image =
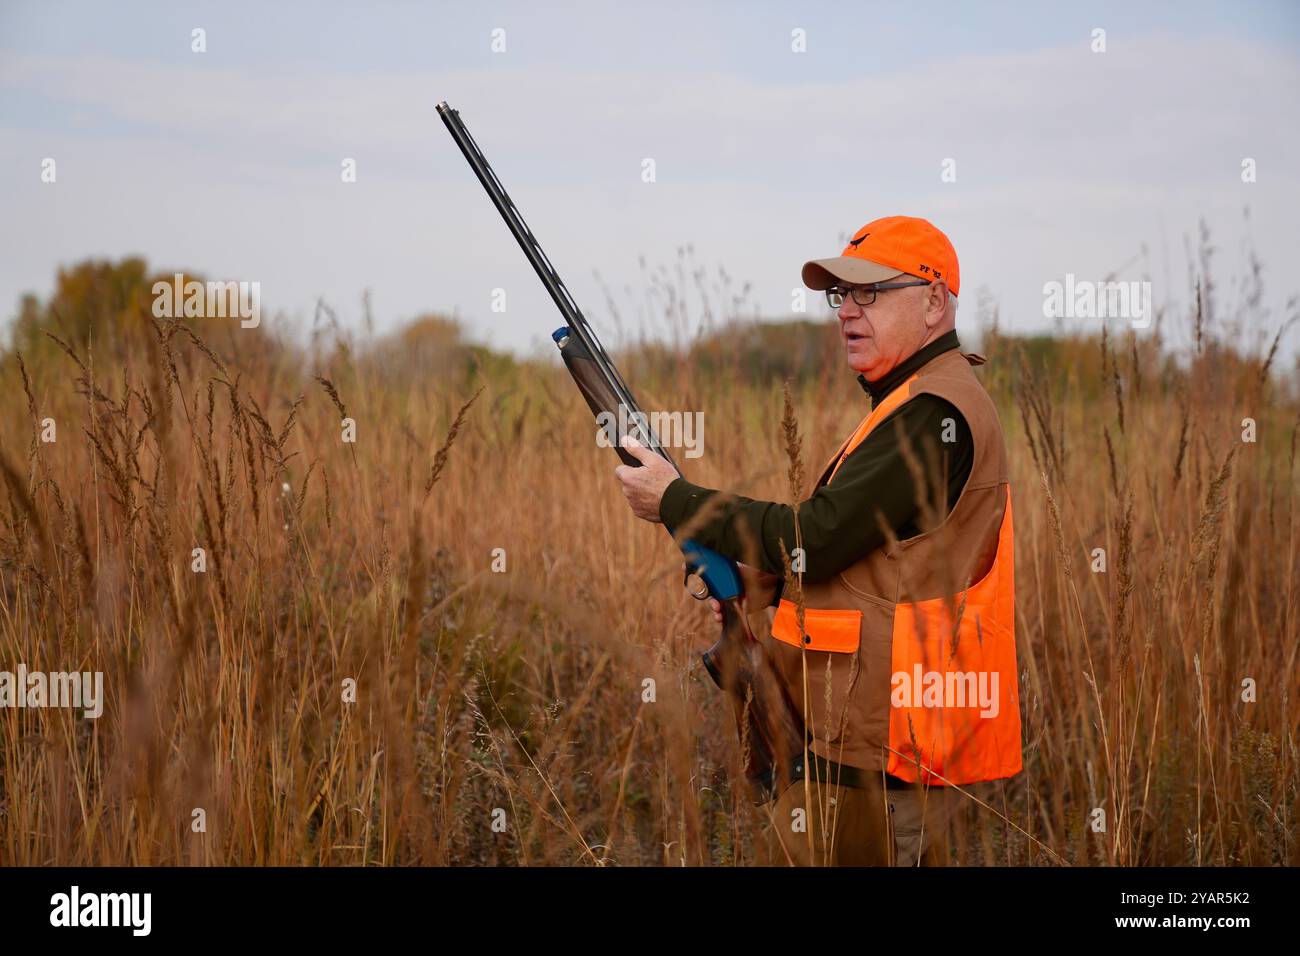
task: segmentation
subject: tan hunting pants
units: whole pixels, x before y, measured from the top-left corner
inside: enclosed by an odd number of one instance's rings
[[[831,785],[826,781],[800,779],[786,787],[773,806],[767,845],[771,865],[834,866],[947,866],[947,825],[961,795],[944,787],[886,789],[883,785],[864,788]]]

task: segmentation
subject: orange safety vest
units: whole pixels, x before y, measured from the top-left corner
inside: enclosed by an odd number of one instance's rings
[[[953,509],[936,525],[911,538],[887,542],[829,580],[804,584],[804,620],[801,628],[794,601],[781,599],[773,621],[768,649],[792,699],[803,711],[813,751],[832,761],[935,785],[964,784],[1013,776],[1023,768],[1014,622],[1013,522],[1006,448],[995,407],[971,368],[985,359],[953,349],[936,356],[880,401],[828,463],[817,483],[832,482],[844,460],[890,413],[923,392],[943,397],[957,407],[971,429],[975,452],[971,473]],[[918,463],[926,462],[926,449],[914,448]]]

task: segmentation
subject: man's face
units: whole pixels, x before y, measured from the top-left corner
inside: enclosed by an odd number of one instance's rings
[[[926,285],[878,291],[871,306],[861,306],[848,294],[837,312],[848,365],[871,381],[879,380],[921,347],[929,332],[926,320],[926,311],[932,288]],[[908,281],[916,277],[904,274],[886,282]]]

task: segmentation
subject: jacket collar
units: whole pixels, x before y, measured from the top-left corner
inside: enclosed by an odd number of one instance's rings
[[[913,354],[876,382],[868,380],[860,373],[857,380],[870,397],[873,408],[896,387],[907,379],[918,369],[940,354],[960,346],[955,329],[949,331]]]

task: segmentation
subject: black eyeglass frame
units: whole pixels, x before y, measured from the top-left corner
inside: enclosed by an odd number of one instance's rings
[[[826,289],[825,294],[830,307],[837,310],[842,306],[845,293],[849,294],[855,303],[862,307],[870,306],[874,303],[877,292],[907,287],[924,286],[932,284],[932,280],[915,279],[911,281],[873,283],[849,286],[833,286]],[[859,293],[864,293],[869,296],[866,301],[859,297]]]

